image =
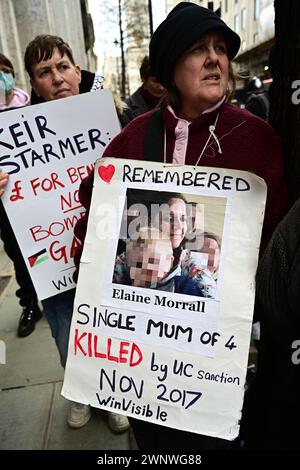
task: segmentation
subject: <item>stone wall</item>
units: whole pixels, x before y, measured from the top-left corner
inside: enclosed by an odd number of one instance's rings
[[[8,57],[12,62],[16,71],[16,86],[25,89],[29,91],[30,87],[27,75],[24,71],[23,59],[25,50],[28,43],[38,34],[51,34],[62,36],[70,45],[73,51],[75,61],[80,64],[82,68],[87,68],[87,58],[84,39],[80,0],[1,0],[0,5],[0,51]]]

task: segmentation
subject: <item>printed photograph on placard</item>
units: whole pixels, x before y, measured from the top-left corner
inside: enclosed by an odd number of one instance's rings
[[[192,194],[134,189],[128,188],[123,211],[112,282],[118,284],[154,289],[162,291],[209,298],[218,300],[218,278],[222,256],[222,242],[227,198],[222,197],[200,196]]]

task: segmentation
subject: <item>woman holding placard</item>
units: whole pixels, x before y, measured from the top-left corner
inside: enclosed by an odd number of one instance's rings
[[[104,157],[118,157],[186,165],[227,168],[252,172],[264,179],[268,188],[268,194],[262,240],[263,247],[285,212],[287,193],[284,177],[284,163],[279,140],[269,125],[250,113],[227,103],[230,94],[229,83],[234,81],[230,61],[237,55],[240,45],[240,38],[212,11],[190,2],[180,2],[169,14],[153,34],[150,43],[150,65],[153,74],[167,90],[159,110],[151,111],[136,118],[112,141],[103,154]],[[136,420],[131,420],[140,449],[157,451],[175,449],[210,449],[230,447],[230,443],[222,440],[167,428]],[[81,183],[80,201],[89,211],[93,182],[93,174]],[[85,236],[87,217],[79,221],[75,230],[76,236],[83,241]],[[80,259],[80,251],[75,258]]]

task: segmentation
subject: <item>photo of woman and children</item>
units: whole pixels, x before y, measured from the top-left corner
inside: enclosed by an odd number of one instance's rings
[[[127,189],[126,199],[119,238],[112,282],[119,284],[128,285],[214,299],[218,299],[218,291],[217,286],[222,244],[226,204],[226,198],[208,197],[170,192],[155,191],[135,189]]]

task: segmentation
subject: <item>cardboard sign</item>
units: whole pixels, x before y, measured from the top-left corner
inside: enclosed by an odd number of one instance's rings
[[[263,180],[253,174],[232,170],[202,167],[194,167],[105,158],[97,163],[88,227],[81,262],[69,346],[69,352],[63,389],[63,394],[69,399],[166,426],[226,439],[234,439],[238,434],[243,398],[254,301],[254,278],[257,262],[266,196],[266,186]]]
[[[93,169],[96,159],[100,157],[110,140],[119,132],[120,128],[110,90],[102,90],[34,106],[27,107],[0,114],[0,169],[10,174],[8,186],[2,198],[6,210],[40,300],[47,298],[74,287],[72,276],[74,269],[73,255],[77,243],[73,232],[76,222],[85,212],[78,200],[78,191],[80,183]]]

